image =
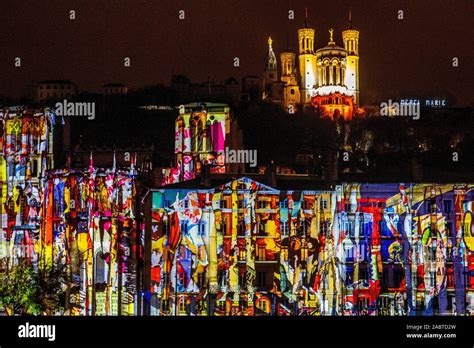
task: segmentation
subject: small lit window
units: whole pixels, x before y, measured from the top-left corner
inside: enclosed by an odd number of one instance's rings
[[[288,221],[283,221],[285,222],[281,222],[280,228],[281,232],[281,236],[283,237],[287,237],[289,232],[289,228]]]
[[[320,202],[320,209],[324,210],[328,209],[328,201],[326,199],[322,199]]]
[[[199,225],[199,234],[201,237],[205,236],[206,228],[206,224],[203,222],[202,221]]]
[[[167,311],[165,312],[169,311],[169,300],[164,299],[163,301],[162,299],[161,306],[162,311]]]

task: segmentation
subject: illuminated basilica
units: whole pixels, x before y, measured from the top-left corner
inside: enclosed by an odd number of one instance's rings
[[[282,104],[291,114],[299,104],[311,105],[320,111],[323,116],[334,118],[339,117],[349,121],[357,110],[359,103],[359,31],[352,28],[351,14],[349,17],[349,29],[342,31],[343,47],[339,47],[335,41],[333,28],[329,30],[329,41],[325,47],[315,50],[315,30],[308,27],[307,13],[306,12],[304,28],[298,29],[298,56],[288,49],[280,54],[281,73],[278,77],[277,59],[272,46],[273,40],[268,38],[268,52],[265,58],[265,65],[263,77],[263,100]]]

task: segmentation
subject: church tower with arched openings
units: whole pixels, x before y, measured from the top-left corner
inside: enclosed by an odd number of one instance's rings
[[[336,36],[333,29],[329,30],[329,40],[326,46],[315,50],[315,29],[308,27],[308,12],[305,8],[305,15],[304,28],[298,29],[298,53],[291,52],[288,43],[286,50],[280,54],[281,70],[280,80],[276,77],[278,73],[276,58],[272,46],[272,42],[269,38],[269,48],[265,60],[265,68],[263,78],[263,99],[275,103],[282,104],[289,113],[299,104],[312,107],[320,112],[323,117],[337,118],[342,117],[346,120],[351,120],[353,116],[358,115],[360,102],[359,96],[360,92],[359,81],[359,31],[352,28],[352,14],[349,10],[349,28],[342,32],[343,45],[338,46]]]
[[[359,31],[352,28],[352,15],[350,10],[349,15],[349,29],[343,31],[342,34],[343,39],[344,47],[347,52],[347,58],[345,78],[345,84],[347,87],[347,94],[353,96],[355,105],[359,105],[359,92],[360,94],[359,85]]]
[[[283,89],[283,105],[290,113],[295,111],[296,105],[300,103],[300,91],[298,82],[297,78],[296,55],[295,53],[290,51],[288,41],[287,44],[287,51],[280,53],[281,75],[281,80],[284,84]]]
[[[316,73],[316,57],[314,53],[314,48],[315,30],[311,28],[308,28],[308,20],[307,9],[305,9],[305,27],[298,30],[299,61],[299,66],[301,81],[301,102],[306,104],[311,102],[311,99],[314,94],[315,85],[317,84]]]

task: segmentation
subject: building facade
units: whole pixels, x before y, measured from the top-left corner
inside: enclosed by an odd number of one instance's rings
[[[227,163],[225,157],[226,148],[241,149],[242,137],[236,121],[231,117],[230,108],[227,104],[215,103],[193,103],[180,106],[180,113],[175,124],[175,167],[163,169],[163,177],[162,184],[165,185],[193,179],[203,171],[205,167],[209,168],[210,173],[214,174],[234,172],[242,171],[242,164],[236,163]]]
[[[7,272],[24,263],[35,269],[59,266],[67,272],[69,280],[66,291],[65,315],[137,315],[140,302],[138,294],[139,260],[143,250],[143,226],[136,218],[136,162],[134,158],[130,168],[125,169],[113,167],[106,169],[95,167],[91,158],[89,165],[76,170],[69,168],[54,168],[53,151],[54,132],[57,121],[54,112],[49,109],[26,109],[15,107],[0,110],[0,204],[0,272]],[[9,310],[0,306],[0,312]]]
[[[184,189],[164,188],[151,191],[151,206],[150,245],[144,249],[150,262],[150,315],[385,315],[394,316],[417,315],[474,315],[474,238],[472,234],[473,185],[395,184],[371,184],[343,183],[328,191],[280,191],[244,177],[212,189]]]
[[[0,270],[16,264],[18,259],[25,258],[37,258],[31,243],[39,234],[41,226],[41,204],[44,193],[43,179],[54,164],[53,151],[54,115],[47,109],[25,109],[17,107],[0,110],[0,250]]]
[[[41,81],[35,84],[35,100],[40,103],[42,102],[62,100],[65,99],[72,99],[77,95],[78,91],[78,87],[74,82],[66,80],[44,80],[46,81]]]
[[[110,84],[106,84],[102,85],[102,93],[104,96],[117,95],[126,95],[128,92],[128,87],[125,85],[121,83],[108,83]]]

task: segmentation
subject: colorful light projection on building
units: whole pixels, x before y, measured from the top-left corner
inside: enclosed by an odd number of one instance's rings
[[[211,103],[193,103],[181,106],[180,110],[180,114],[176,121],[175,132],[175,154],[176,162],[174,168],[167,168],[163,170],[163,185],[170,184],[195,178],[196,174],[200,173],[203,165],[209,165],[211,173],[225,173],[225,155],[226,137],[230,132],[231,124],[229,107],[225,104]]]
[[[66,266],[72,281],[67,285],[70,296],[68,306],[70,315],[136,315],[138,311],[137,306],[137,281],[136,277],[137,261],[142,258],[143,244],[142,227],[135,219],[135,209],[136,191],[133,169],[127,170],[105,169],[93,168],[92,163],[88,171],[58,170],[50,173],[46,182],[44,206],[45,211],[39,243],[39,255],[41,260]]]
[[[27,257],[35,259],[36,255],[33,246],[33,240],[39,235],[41,220],[41,204],[44,194],[44,189],[42,179],[53,165],[53,131],[55,123],[55,116],[47,109],[37,110],[18,107],[0,109],[0,245],[0,263],[9,262],[14,263],[17,258]]]
[[[56,116],[47,109],[42,111],[27,109],[12,108],[0,111],[1,120],[0,157],[0,220],[0,270],[10,269],[25,260],[34,268],[54,265],[65,265],[71,280],[67,285],[68,301],[66,315],[137,315],[137,297],[136,262],[142,257],[143,245],[143,224],[139,225],[135,218],[136,186],[135,158],[130,169],[101,169],[93,166],[92,157],[89,167],[84,170],[60,169],[53,170],[53,131]]]
[[[385,184],[341,184],[333,191],[279,191],[246,178],[242,178],[212,190],[189,190],[163,189],[152,192],[151,315],[435,315],[474,315],[474,238],[472,234],[473,185]]]

